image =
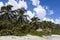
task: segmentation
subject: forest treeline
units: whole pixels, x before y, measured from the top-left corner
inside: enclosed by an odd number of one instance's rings
[[[60,34],[60,24],[56,24],[49,21],[45,21],[39,22],[40,19],[38,17],[34,17],[30,19],[32,20],[30,21],[27,19],[30,18],[28,15],[24,15],[25,11],[26,12],[28,11],[23,8],[21,8],[14,10],[12,10],[13,5],[12,7],[12,5],[8,5],[6,6],[2,6],[0,10],[0,36],[12,35],[19,36],[23,36],[28,34],[40,36],[45,35],[49,35],[56,34]],[[42,29],[38,31],[37,32],[38,29]]]

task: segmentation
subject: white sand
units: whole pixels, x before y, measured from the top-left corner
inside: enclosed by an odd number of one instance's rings
[[[26,36],[0,36],[0,40],[60,40],[60,35],[56,35],[48,36],[41,37],[28,35]]]

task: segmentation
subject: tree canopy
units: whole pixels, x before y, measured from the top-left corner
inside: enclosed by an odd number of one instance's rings
[[[13,35],[20,36],[30,34],[40,36],[45,35],[49,35],[50,33],[53,34],[60,34],[60,24],[56,24],[49,21],[45,21],[39,22],[40,19],[38,17],[34,17],[30,20],[32,21],[30,23],[27,17],[30,17],[28,15],[24,15],[24,14],[27,10],[23,8],[18,9],[16,10],[12,10],[13,5],[12,7],[12,5],[8,5],[6,6],[1,7],[0,16],[0,33],[1,37],[3,34],[3,36],[6,35]],[[42,29],[42,31],[35,31],[39,29]]]

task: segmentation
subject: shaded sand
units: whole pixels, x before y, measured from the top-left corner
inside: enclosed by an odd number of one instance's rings
[[[41,37],[29,35],[25,36],[0,36],[0,40],[60,40],[60,36],[58,35],[46,36]]]

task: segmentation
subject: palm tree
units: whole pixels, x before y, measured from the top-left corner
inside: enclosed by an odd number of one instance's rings
[[[37,18],[39,17],[34,17],[30,20],[32,20],[31,25],[32,23],[33,27],[35,30],[39,28],[39,22],[37,21],[41,20]]]
[[[12,5],[9,5],[1,7],[1,13],[5,13],[4,14],[0,16],[3,16],[4,20],[7,19],[5,20],[10,20],[9,14],[10,16],[9,12],[10,12],[12,7],[14,7]]]
[[[16,14],[16,10],[11,11],[13,10],[11,10],[13,6],[12,5],[8,5],[6,6],[2,6],[1,8],[1,12],[0,13],[5,13],[0,16],[3,18],[4,21],[6,19],[7,20],[11,22],[11,23],[15,23],[15,22],[17,19],[17,15],[14,15],[15,12]]]
[[[23,8],[20,9],[17,9],[17,11],[19,15],[19,17],[16,23],[16,24],[19,23],[24,23],[25,22],[24,17],[26,17],[28,16],[23,14],[27,11]]]

